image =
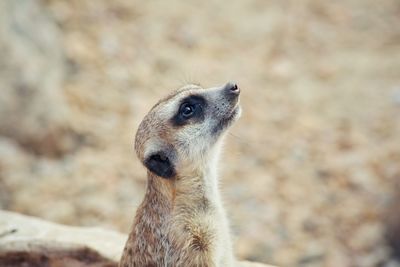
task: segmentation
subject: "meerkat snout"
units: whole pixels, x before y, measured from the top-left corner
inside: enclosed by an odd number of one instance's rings
[[[240,89],[237,84],[232,82],[228,82],[224,87],[224,89],[227,93],[228,94],[233,96],[237,95],[236,96],[240,94]]]
[[[135,149],[139,158],[148,170],[161,177],[166,178],[172,178],[180,174],[179,170],[184,170],[188,168],[192,168],[201,161],[198,160],[206,158],[209,152],[218,141],[227,128],[240,116],[240,111],[239,101],[240,89],[236,83],[229,82],[221,86],[204,89],[196,85],[188,85],[180,89],[158,102],[145,117],[138,129],[135,142]]]

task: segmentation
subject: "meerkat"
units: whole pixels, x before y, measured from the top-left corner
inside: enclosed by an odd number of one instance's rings
[[[135,150],[139,159],[147,169],[147,188],[144,199],[137,211],[131,232],[126,243],[119,267],[231,267],[236,266],[232,250],[232,245],[227,217],[222,202],[218,186],[217,163],[221,148],[222,141],[227,129],[239,118],[241,111],[239,104],[240,89],[236,84],[230,82],[222,86],[204,89],[196,85],[188,85],[174,92],[157,103],[145,117],[139,126],[135,140]]]

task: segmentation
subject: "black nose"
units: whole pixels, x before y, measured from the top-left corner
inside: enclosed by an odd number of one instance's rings
[[[229,94],[238,95],[240,94],[240,89],[236,83],[232,82],[228,82],[224,87],[225,92]]]

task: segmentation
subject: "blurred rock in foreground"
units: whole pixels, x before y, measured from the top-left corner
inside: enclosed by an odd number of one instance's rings
[[[98,228],[78,227],[66,226],[49,222],[36,218],[5,211],[0,211],[0,266],[25,266],[29,267],[40,266],[53,266],[62,267],[66,266],[83,267],[89,266],[94,267],[108,267],[117,266],[117,262],[121,255],[127,237],[125,235],[115,232]],[[268,267],[268,265],[246,262],[241,262],[239,267]]]

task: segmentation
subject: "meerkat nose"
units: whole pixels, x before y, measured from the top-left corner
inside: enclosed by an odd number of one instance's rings
[[[228,82],[224,87],[224,90],[229,94],[239,95],[240,91],[240,89],[238,85],[236,83],[232,82]]]

